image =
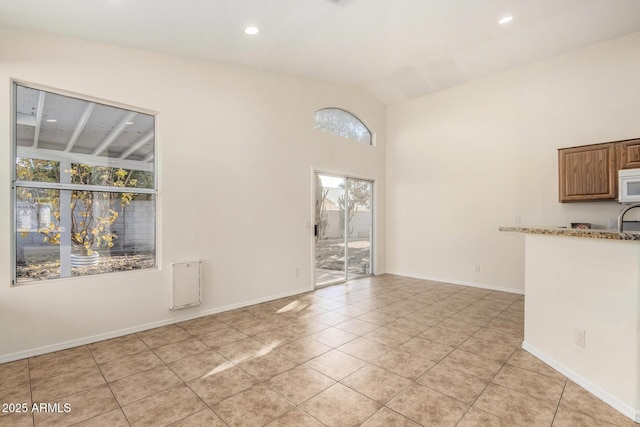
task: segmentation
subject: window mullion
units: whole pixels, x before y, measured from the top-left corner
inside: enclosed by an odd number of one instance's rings
[[[155,189],[131,187],[125,187],[103,186],[84,184],[60,183],[41,182],[31,181],[24,181],[18,180],[14,182],[14,187],[40,188],[43,189],[66,190],[103,192],[122,193],[154,194],[157,193]]]
[[[59,191],[60,209],[60,228],[61,232],[60,241],[60,277],[71,277],[71,244],[72,214],[71,205],[72,197],[70,191]],[[60,162],[60,168],[61,172],[60,176],[61,186],[71,185],[71,175],[69,171],[72,168],[70,162]],[[63,233],[62,230],[68,230]]]

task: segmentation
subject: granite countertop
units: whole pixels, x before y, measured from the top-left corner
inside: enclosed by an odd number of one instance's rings
[[[580,229],[545,227],[520,226],[522,227],[511,226],[513,227],[499,227],[499,231],[543,235],[562,236],[577,237],[597,239],[620,240],[636,240],[640,241],[640,233],[636,232],[627,232],[619,233],[615,230]]]

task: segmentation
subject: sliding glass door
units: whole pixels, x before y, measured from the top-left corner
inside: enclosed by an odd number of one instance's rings
[[[361,276],[370,275],[372,271],[373,201],[373,183],[370,181],[341,176],[335,176],[316,173],[315,197],[315,281],[316,287],[337,283]]]

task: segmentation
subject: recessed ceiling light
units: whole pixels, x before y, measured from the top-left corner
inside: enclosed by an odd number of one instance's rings
[[[57,119],[46,119],[46,122],[52,123],[56,123],[57,121]]]
[[[499,20],[499,24],[505,24],[511,22],[513,20],[513,16],[506,16]]]
[[[244,32],[248,35],[255,35],[259,33],[260,29],[256,27],[252,26],[248,26],[250,27],[245,28]]]

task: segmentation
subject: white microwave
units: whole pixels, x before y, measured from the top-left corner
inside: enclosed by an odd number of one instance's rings
[[[617,200],[621,203],[640,203],[640,169],[627,169],[618,171],[618,189],[619,195]]]

